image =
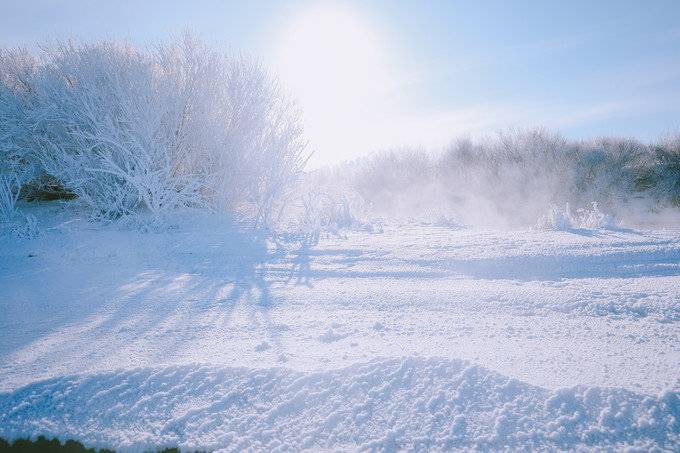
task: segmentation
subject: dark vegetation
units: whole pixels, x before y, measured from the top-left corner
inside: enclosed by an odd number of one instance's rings
[[[74,440],[68,440],[62,444],[58,439],[54,438],[50,440],[43,436],[40,436],[35,440],[24,438],[17,439],[10,443],[4,439],[0,438],[0,453],[89,453],[114,453],[115,450],[87,448],[81,442]],[[168,448],[160,450],[155,450],[159,453],[179,453],[180,450],[176,448]]]

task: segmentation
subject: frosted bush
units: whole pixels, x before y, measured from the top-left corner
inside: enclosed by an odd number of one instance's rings
[[[8,219],[13,213],[22,185],[33,178],[36,171],[35,160],[32,155],[31,134],[27,117],[33,100],[30,82],[36,71],[37,61],[26,50],[18,49],[14,50],[0,49],[0,219]]]
[[[0,174],[10,173],[22,181],[28,179],[33,170],[31,154],[32,142],[32,133],[28,117],[35,101],[33,82],[38,65],[38,61],[27,51],[22,49],[10,50],[0,48]]]
[[[114,219],[147,211],[158,220],[184,206],[223,210],[260,225],[270,223],[273,204],[296,179],[305,162],[305,145],[298,110],[273,77],[259,64],[242,57],[229,57],[213,51],[188,35],[181,39],[144,51],[125,43],[101,42],[93,44],[60,43],[45,47],[39,59],[24,58],[25,53],[5,51],[1,54],[12,70],[3,69],[0,87],[0,121],[0,149],[4,162],[14,162],[11,172],[18,174],[18,167],[33,165],[75,194],[96,219]]]

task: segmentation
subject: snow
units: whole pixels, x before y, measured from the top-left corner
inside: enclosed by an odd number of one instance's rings
[[[115,444],[130,449],[177,445],[187,449],[214,448],[236,451],[251,448],[266,450],[352,448],[390,450],[397,448],[432,450],[458,447],[491,448],[571,448],[590,445],[619,447],[623,445],[673,447],[680,439],[678,418],[680,405],[677,393],[669,391],[656,398],[621,389],[605,389],[594,387],[548,390],[522,383],[466,361],[430,358],[375,359],[341,369],[307,373],[281,368],[216,368],[204,365],[178,365],[161,368],[142,368],[80,376],[61,377],[29,385],[5,397],[0,403],[3,432],[12,436],[29,434],[36,431],[85,439],[94,446]]]
[[[356,230],[324,238],[313,247],[255,239],[223,219],[193,212],[176,219],[173,227],[142,232],[117,226],[101,227],[77,219],[68,205],[50,203],[26,210],[39,218],[41,235],[32,239],[0,236],[0,438],[42,434],[77,439],[88,445],[135,451],[163,446],[235,450],[339,450],[554,449],[658,448],[674,451],[680,443],[680,231],[673,230],[600,229],[538,230],[485,230],[412,223],[383,225],[380,233]]]

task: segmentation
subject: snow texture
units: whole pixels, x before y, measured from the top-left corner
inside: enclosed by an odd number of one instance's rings
[[[495,231],[422,224],[386,224],[377,232],[357,231],[321,238],[318,244],[259,240],[213,215],[194,213],[176,217],[168,228],[143,232],[79,221],[71,205],[50,203],[24,210],[40,220],[37,238],[0,237],[0,438],[44,435],[78,439],[88,445],[135,451],[177,445],[185,449],[324,450],[577,450],[678,450],[680,427],[680,234],[675,230],[588,229]]]
[[[179,445],[183,448],[223,448],[227,451],[326,449],[334,448],[391,451],[397,449],[420,450],[441,450],[464,447],[483,449],[530,448],[620,447],[625,446],[673,448],[680,440],[680,393],[671,390],[655,398],[621,389],[578,387],[551,391],[526,384],[463,361],[429,358],[377,359],[334,371],[304,373],[281,369],[218,368],[196,365],[136,369],[82,376],[66,376],[36,383],[0,397],[0,422],[4,436],[14,437],[39,433],[78,438],[91,445],[113,445],[132,450],[164,445]]]

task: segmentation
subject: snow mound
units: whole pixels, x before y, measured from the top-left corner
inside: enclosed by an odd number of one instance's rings
[[[528,449],[594,449],[631,447],[673,449],[680,443],[680,401],[678,388],[654,397],[614,388],[580,387],[551,391],[512,379],[461,360],[409,358],[405,359],[380,359],[338,370],[308,373],[285,369],[219,368],[197,365],[128,370],[91,375],[68,376],[35,383],[9,393],[0,394],[0,436],[7,438],[37,434],[78,439],[90,445],[137,451],[149,448],[178,445],[185,449],[264,450],[339,449],[402,450],[440,450],[456,448],[523,450]]]

